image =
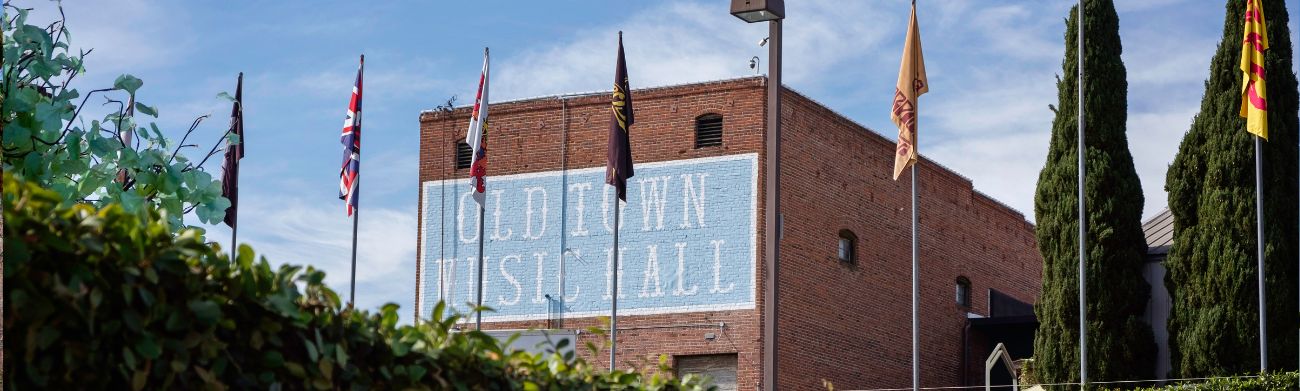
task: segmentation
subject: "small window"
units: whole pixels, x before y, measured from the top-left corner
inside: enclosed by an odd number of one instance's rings
[[[456,146],[455,161],[456,169],[465,169],[471,166],[473,150],[465,140],[458,141]]]
[[[956,279],[956,302],[959,306],[966,307],[970,307],[971,295],[971,284],[970,280],[963,276]]]
[[[695,148],[718,146],[722,145],[723,117],[718,114],[705,114],[696,118],[695,123]]]
[[[854,235],[852,231],[846,229],[840,231],[838,241],[838,257],[840,261],[852,263],[856,261],[856,235]]]

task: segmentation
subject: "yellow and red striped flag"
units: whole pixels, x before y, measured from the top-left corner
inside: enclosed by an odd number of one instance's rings
[[[1251,133],[1263,139],[1267,140],[1267,110],[1264,61],[1264,51],[1268,49],[1268,42],[1265,21],[1260,0],[1245,0],[1247,4],[1244,19],[1243,45],[1240,66],[1243,76],[1242,102],[1239,114],[1246,119],[1246,130]]]
[[[918,155],[916,145],[917,140],[916,107],[918,97],[928,91],[928,83],[922,54],[919,28],[916,19],[915,3],[913,5],[909,22],[896,90],[891,109],[891,119],[899,129],[893,179],[897,180],[901,173],[908,167],[916,163]]]

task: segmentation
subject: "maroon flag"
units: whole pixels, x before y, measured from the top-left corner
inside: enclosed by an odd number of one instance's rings
[[[228,133],[238,135],[238,143],[228,143],[223,164],[222,195],[230,201],[230,205],[226,212],[224,222],[229,226],[235,229],[237,222],[238,188],[238,170],[239,161],[244,155],[244,139],[242,105],[242,71],[238,78]]]
[[[606,183],[615,186],[617,194],[620,200],[626,201],[626,185],[627,179],[634,176],[633,162],[630,147],[630,141],[629,130],[634,121],[632,102],[622,42],[622,36],[620,31],[616,65],[616,73],[612,98],[612,112],[610,129],[608,135],[608,153]]]

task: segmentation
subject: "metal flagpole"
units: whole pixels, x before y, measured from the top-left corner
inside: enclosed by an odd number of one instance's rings
[[[1087,317],[1086,300],[1087,294],[1086,277],[1086,247],[1085,182],[1086,175],[1085,158],[1086,154],[1085,141],[1084,94],[1084,63],[1085,59],[1084,44],[1084,9],[1082,0],[1078,0],[1077,7],[1077,69],[1078,73],[1077,82],[1078,99],[1077,106],[1077,140],[1078,174],[1077,188],[1078,194],[1078,220],[1079,228],[1078,232],[1079,260],[1078,271],[1079,307],[1079,349],[1080,381],[1081,389],[1085,388],[1088,382],[1087,369],[1088,365],[1087,352]]]
[[[349,303],[349,307],[355,307],[356,258],[359,215],[359,198],[357,198],[359,190],[359,160],[357,160],[357,168],[348,197],[345,202],[349,203],[349,207],[353,213],[353,227],[350,288]],[[354,87],[354,95],[358,103],[355,115],[356,115],[353,132],[355,137],[360,137],[360,112],[361,76],[364,70],[364,55],[361,55],[357,83]],[[357,149],[352,151],[354,156],[353,159],[359,159],[359,139],[356,145]],[[356,206],[350,205],[352,200],[355,200]]]
[[[232,260],[237,260],[237,215],[235,221],[235,226],[232,226],[232,235],[231,242],[232,240],[231,255]]]
[[[913,391],[920,389],[920,358],[919,335],[919,259],[918,213],[917,176],[917,165],[919,165],[919,152],[916,160],[911,166],[911,214],[912,226],[911,230],[912,238],[911,246],[912,254],[911,264],[912,268],[912,358]],[[919,95],[915,95],[914,109],[915,115],[912,125],[912,139],[914,151],[919,147]],[[915,14],[915,0],[911,3]]]
[[[484,249],[485,205],[480,202],[479,219],[479,226],[478,239],[477,280],[476,319],[476,330],[481,330],[481,309],[483,305],[483,287],[484,261],[483,255]]]
[[[237,224],[238,226],[237,217],[237,210],[236,208],[234,218],[234,224],[230,226],[232,227],[231,250],[231,260],[237,260]],[[238,178],[238,164],[234,165],[234,169],[236,173],[235,178]]]
[[[611,372],[615,369],[616,357],[617,335],[617,305],[619,290],[618,280],[619,264],[619,236],[620,202],[616,197],[614,209],[614,228],[613,237],[614,243],[612,256],[613,262],[611,272],[611,298],[612,302],[610,324],[610,364],[609,368]]]
[[[357,237],[359,217],[359,199],[358,201],[358,207],[353,208],[353,217],[354,223],[353,227],[352,248],[351,271],[350,293],[349,300],[349,307],[355,307],[355,287],[356,265],[356,259]],[[354,180],[358,182],[354,185],[354,189],[359,189],[359,176]]]
[[[1267,325],[1265,273],[1263,218],[1263,203],[1262,170],[1263,165],[1262,154],[1262,142],[1260,137],[1254,136],[1256,179],[1256,211],[1257,217],[1256,221],[1257,235],[1257,268],[1259,311],[1259,341],[1260,369],[1261,373],[1268,371],[1267,338]]]
[[[918,321],[919,299],[918,223],[917,194],[917,167],[918,161],[911,166],[911,180],[912,193],[911,197],[912,217],[912,328],[912,353],[913,357],[912,364],[913,390],[919,390],[920,380],[919,319]],[[914,126],[919,122],[914,122]]]

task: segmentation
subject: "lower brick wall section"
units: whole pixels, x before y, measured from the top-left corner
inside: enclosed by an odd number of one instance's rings
[[[823,380],[833,382],[837,389],[899,388],[911,386],[911,249],[910,172],[892,180],[894,143],[789,90],[783,95],[782,212],[785,217],[781,257],[778,351],[781,390],[821,389]],[[962,334],[968,313],[988,316],[988,288],[996,289],[1026,303],[1034,303],[1040,289],[1041,265],[1031,227],[1021,215],[974,191],[970,181],[924,158],[918,165],[920,224],[920,327],[922,387],[962,386]],[[841,262],[836,254],[839,231],[849,229],[857,236],[855,262]],[[969,308],[957,304],[955,298],[957,277],[968,278],[972,286]]]
[[[759,386],[761,365],[761,327],[757,310],[706,312],[643,316],[618,316],[618,364],[620,368],[633,367],[648,373],[656,373],[660,355],[668,355],[670,365],[676,356],[737,353],[737,385],[739,390],[754,390]],[[596,327],[606,331],[608,325],[599,318],[564,319],[563,329],[584,331],[579,337],[577,352],[582,358],[599,367],[607,368],[609,360],[608,335],[599,335],[585,332],[589,328]],[[510,329],[547,328],[546,321],[522,322],[484,322],[484,329]],[[588,342],[602,348],[594,356],[586,346]],[[716,334],[713,340],[706,339],[706,333]],[[468,324],[472,328],[472,317]]]

